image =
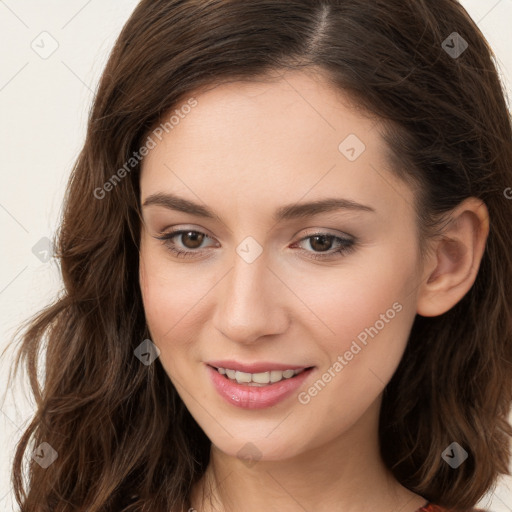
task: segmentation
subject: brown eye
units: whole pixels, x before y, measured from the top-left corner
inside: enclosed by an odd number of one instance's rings
[[[305,252],[308,253],[308,257],[319,260],[346,255],[355,249],[356,239],[352,237],[340,237],[332,234],[319,232],[311,234],[303,238],[297,243],[293,245],[302,245]],[[308,247],[305,247],[307,241]]]
[[[181,233],[181,241],[184,246],[189,249],[196,249],[201,246],[205,236],[204,234],[196,231],[185,231]],[[186,242],[187,239],[190,240],[190,243]]]
[[[178,230],[162,234],[161,236],[156,236],[155,238],[161,241],[171,253],[181,258],[191,258],[200,255],[203,249],[202,245],[205,240],[210,238],[207,234],[194,230],[188,230]]]
[[[321,252],[329,250],[335,237],[332,235],[315,235],[310,237],[310,245],[315,251],[319,251]]]

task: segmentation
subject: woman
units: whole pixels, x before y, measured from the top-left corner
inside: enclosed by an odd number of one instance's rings
[[[19,443],[12,473],[21,511],[121,511],[386,510],[417,511],[472,510],[509,463],[512,343],[512,259],[510,250],[512,204],[505,192],[512,182],[512,132],[504,95],[487,42],[458,2],[336,0],[246,1],[142,0],[126,24],[106,65],[90,117],[86,141],[72,173],[57,245],[64,283],[63,295],[32,321],[24,335],[18,359],[27,365],[38,409]],[[38,349],[47,337],[45,385],[37,385]],[[31,439],[35,442],[27,489],[23,485],[21,467]]]

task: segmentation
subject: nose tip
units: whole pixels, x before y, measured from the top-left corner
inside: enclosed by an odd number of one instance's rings
[[[279,281],[267,265],[264,258],[258,258],[250,264],[240,258],[226,277],[224,286],[219,287],[219,296],[214,317],[214,322],[218,330],[234,341],[241,343],[252,343],[264,336],[281,333],[286,329],[287,321],[283,300],[284,296]]]

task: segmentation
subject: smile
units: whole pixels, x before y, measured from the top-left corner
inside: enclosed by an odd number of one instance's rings
[[[314,367],[279,370],[271,370],[264,372],[252,373],[221,367],[214,367],[207,364],[206,368],[213,387],[220,397],[233,406],[245,409],[262,409],[276,405],[294,394],[305,382],[314,371]]]
[[[240,384],[245,384],[251,386],[263,386],[272,383],[280,382],[282,380],[291,378],[305,370],[305,368],[301,369],[288,369],[283,371],[279,370],[275,370],[257,373],[249,373],[227,368],[218,367],[220,368],[216,368],[219,373],[227,378]]]

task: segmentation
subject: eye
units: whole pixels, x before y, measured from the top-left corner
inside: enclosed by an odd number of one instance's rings
[[[344,238],[332,234],[319,232],[311,234],[303,238],[291,246],[292,247],[299,245],[309,239],[309,246],[313,249],[313,253],[309,257],[316,260],[321,260],[347,254],[354,250],[356,241],[353,237]],[[182,229],[165,233],[155,237],[162,242],[171,253],[181,258],[189,258],[197,256],[201,252],[199,248],[206,239],[214,240],[206,234],[200,231],[187,229]],[[181,236],[181,246],[174,241],[175,238],[180,239]],[[329,250],[333,245],[334,241],[337,248],[333,250]],[[306,252],[311,253],[312,251],[305,250]]]
[[[168,250],[176,256],[182,258],[193,257],[200,251],[197,251],[198,247],[207,239],[211,239],[209,236],[202,232],[194,230],[184,229],[186,230],[177,230],[162,234],[162,235],[154,238],[161,240]],[[181,237],[181,243],[186,247],[183,249],[173,241],[174,238],[178,238]]]
[[[341,237],[331,234],[322,232],[311,234],[301,239],[298,243],[293,245],[297,245],[305,241],[309,241],[308,244],[315,251],[321,251],[319,252],[313,252],[310,257],[317,260],[321,260],[348,254],[355,249],[356,240],[351,237]],[[335,250],[328,250],[333,246],[333,241],[337,247]]]

